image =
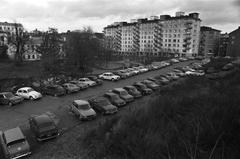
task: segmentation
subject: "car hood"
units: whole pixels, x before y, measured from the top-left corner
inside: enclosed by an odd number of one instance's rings
[[[45,133],[57,130],[57,127],[53,125],[52,126],[48,126],[48,127],[41,128],[38,130],[40,134],[41,133]]]
[[[129,99],[133,97],[130,95],[123,95],[125,96],[120,96],[125,99]]]
[[[10,147],[8,147],[8,150],[11,158],[18,156],[19,156],[26,153],[30,151],[30,147],[28,143],[29,142],[23,142],[25,143],[21,143],[14,145],[13,145]]]
[[[96,115],[96,113],[93,109],[89,109],[87,110],[79,110],[79,111],[82,115],[86,117],[89,116]]]
[[[110,104],[108,105],[102,107],[106,110],[110,110],[115,109],[117,108],[113,105]]]
[[[23,98],[19,96],[15,96],[10,98],[11,101],[15,101],[23,99]]]

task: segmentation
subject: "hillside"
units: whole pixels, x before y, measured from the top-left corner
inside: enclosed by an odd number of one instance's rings
[[[238,69],[227,74],[225,78],[211,80],[205,77],[196,77],[188,78],[170,87],[162,88],[158,95],[153,98],[144,109],[140,109],[129,112],[125,117],[117,117],[104,123],[91,132],[86,136],[80,138],[79,141],[83,141],[84,148],[88,150],[88,154],[89,158],[120,159],[157,159],[162,158],[175,159],[173,158],[182,159],[190,158],[193,159],[201,159],[226,158],[231,159],[238,158],[240,154],[239,150],[240,148],[240,100],[239,96],[240,92],[240,71]]]

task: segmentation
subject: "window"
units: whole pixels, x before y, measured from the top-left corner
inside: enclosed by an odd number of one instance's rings
[[[171,42],[171,39],[168,39],[168,42]]]

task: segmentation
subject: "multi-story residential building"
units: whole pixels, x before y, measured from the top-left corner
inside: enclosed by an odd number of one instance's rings
[[[38,47],[40,47],[43,42],[43,38],[41,36],[39,37],[30,37],[29,39],[24,46],[24,50],[25,50],[22,56],[23,60],[26,61],[37,61],[41,59],[41,53],[38,52]]]
[[[238,29],[235,30],[230,33],[229,34],[229,44],[227,50],[227,56],[236,57],[240,57],[240,27],[239,25]]]
[[[222,57],[226,56],[227,52],[227,48],[229,43],[229,34],[227,33],[223,34],[221,34],[220,37],[219,45],[218,52],[218,56],[222,56]]]
[[[220,38],[220,32],[222,31],[214,29],[210,27],[202,26],[201,29],[200,43],[199,48],[199,55],[206,56],[214,56],[218,55],[219,42]]]
[[[196,56],[198,53],[199,43],[200,29],[200,25],[201,21],[198,13],[191,13],[188,15],[184,15],[184,12],[177,12],[175,17],[171,17],[170,15],[153,16],[148,19],[141,19],[133,20],[129,23],[125,22],[115,23],[104,28],[104,32],[107,39],[111,39],[107,42],[111,45],[112,50],[121,55],[127,55],[150,56]]]
[[[22,24],[18,23],[12,23],[4,22],[0,22],[0,31],[2,31],[10,34],[11,35],[17,34],[16,33],[16,31],[23,31],[23,27]]]

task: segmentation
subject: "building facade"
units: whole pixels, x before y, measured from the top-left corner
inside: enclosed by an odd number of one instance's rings
[[[23,31],[23,25],[19,23],[12,23],[4,22],[0,22],[0,31],[2,31],[10,34],[11,35],[17,34],[16,33],[16,31]]]
[[[219,43],[220,37],[220,32],[222,31],[214,29],[210,27],[202,26],[201,29],[200,41],[199,50],[199,55],[204,56],[217,56],[218,54]]]
[[[227,55],[227,49],[229,42],[229,34],[227,33],[223,34],[220,35],[219,47],[218,52],[218,56],[222,56],[223,57]]]
[[[198,13],[190,13],[189,15],[185,15],[184,12],[177,12],[176,16],[172,17],[169,15],[153,16],[148,19],[139,19],[133,20],[129,23],[125,22],[117,22],[104,28],[105,35],[108,40],[109,47],[117,54],[128,56],[128,55],[147,56],[197,56],[199,47],[200,27],[201,21]]]
[[[38,52],[38,47],[40,47],[43,42],[43,38],[41,36],[39,37],[30,37],[29,39],[24,46],[24,50],[25,50],[22,56],[23,60],[26,61],[37,61],[41,59],[41,53]]]
[[[227,56],[236,57],[240,57],[240,27],[239,25],[238,29],[235,30],[230,33],[229,34],[229,44],[227,50]]]

